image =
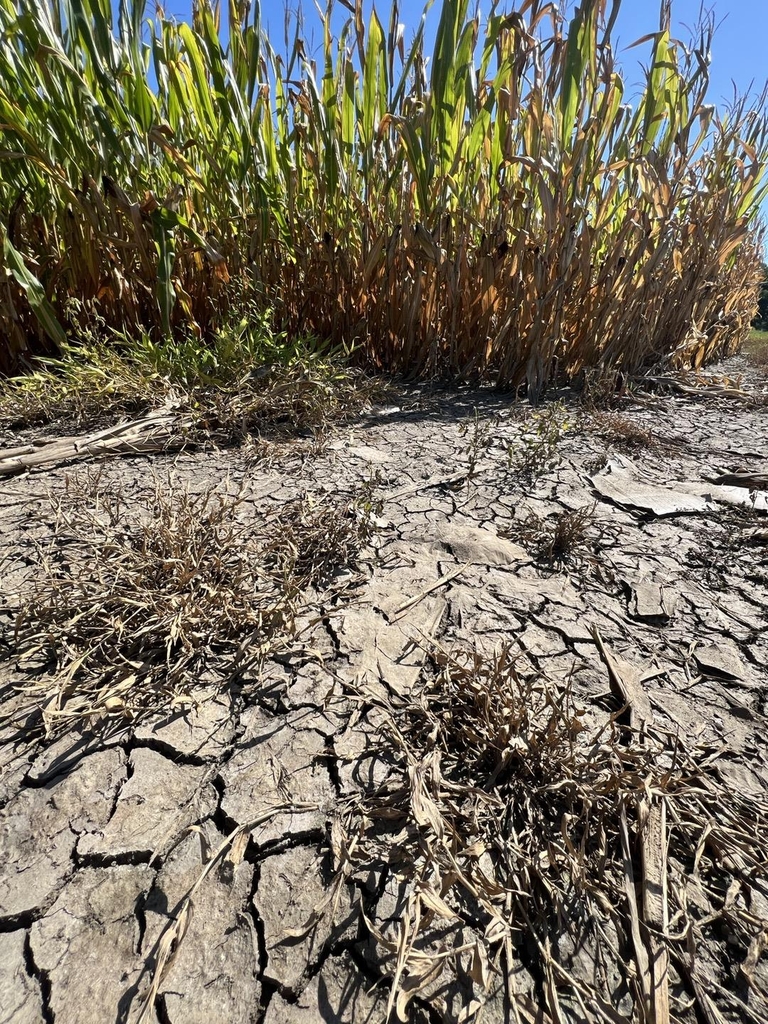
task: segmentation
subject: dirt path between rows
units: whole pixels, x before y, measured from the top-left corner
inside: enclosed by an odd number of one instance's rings
[[[268,462],[235,449],[111,459],[101,465],[99,487],[120,489],[128,503],[168,476],[197,492],[216,484],[241,491],[240,517],[263,520],[300,495],[342,497],[362,488],[375,501],[375,533],[352,567],[339,572],[331,589],[308,600],[300,643],[222,686],[215,662],[200,683],[200,704],[104,731],[74,724],[50,741],[24,735],[14,711],[25,676],[10,657],[0,664],[4,721],[0,744],[0,1021],[16,1024],[96,1024],[143,1019],[154,1024],[305,1024],[385,1020],[393,974],[407,993],[391,1011],[411,1021],[649,1021],[667,997],[671,1021],[768,1021],[768,565],[768,495],[765,490],[713,482],[728,474],[768,474],[768,406],[723,399],[645,395],[589,427],[571,396],[564,399],[556,438],[497,394],[421,392],[333,432],[319,451],[287,444]],[[675,948],[696,950],[687,964],[673,956],[649,997],[656,1011],[642,1007],[628,963],[639,950],[638,929],[605,924],[600,943],[577,940],[566,917],[542,942],[557,965],[542,973],[521,921],[510,920],[503,939],[490,926],[505,919],[490,897],[473,909],[444,869],[439,883],[412,858],[442,828],[415,812],[408,824],[360,812],[361,802],[384,790],[392,808],[403,779],[426,770],[390,746],[425,681],[437,673],[435,652],[474,651],[492,661],[502,648],[513,652],[521,679],[548,680],[581,708],[585,731],[614,721],[626,697],[641,728],[667,735],[712,770],[713,782],[757,810],[752,837],[766,856],[741,874],[709,848],[704,819],[690,864],[677,864],[690,932]],[[55,542],[51,502],[85,466],[66,465],[0,481],[0,559],[7,644],[17,596],[30,586],[39,552]],[[429,894],[429,919],[403,968],[416,887]],[[659,927],[677,935],[686,923],[670,911]],[[710,855],[719,881],[697,885]],[[638,924],[643,944],[653,950],[652,920]],[[751,392],[768,394],[766,380],[752,377]],[[208,864],[212,865],[190,902],[185,898]],[[553,839],[542,870],[556,861]],[[632,847],[624,868],[640,863]]]

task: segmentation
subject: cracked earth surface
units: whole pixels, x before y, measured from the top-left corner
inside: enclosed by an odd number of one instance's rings
[[[567,432],[558,444],[556,465],[527,486],[509,467],[508,447],[521,433],[520,417],[503,396],[433,393],[409,408],[380,410],[363,421],[336,430],[319,455],[286,452],[277,463],[253,466],[238,450],[107,461],[102,476],[137,494],[171,466],[178,479],[197,487],[228,481],[244,487],[245,509],[270,510],[304,492],[348,492],[367,480],[382,503],[375,545],[362,555],[363,582],[322,610],[322,621],[308,634],[307,649],[272,661],[257,675],[225,689],[212,686],[198,705],[103,734],[75,728],[49,744],[26,742],[7,726],[0,734],[0,1020],[4,1024],[136,1022],[149,988],[163,933],[209,856],[231,831],[277,805],[308,802],[313,809],[287,808],[253,828],[242,860],[222,863],[199,890],[184,939],[144,1019],[156,1024],[302,1024],[383,1021],[388,1000],[381,958],[359,909],[382,931],[395,918],[402,895],[395,872],[352,876],[334,895],[333,904],[309,929],[305,925],[328,899],[333,873],[328,843],[337,802],[381,784],[389,769],[376,753],[377,710],[353,698],[347,683],[390,698],[408,696],[422,671],[422,639],[490,651],[507,640],[548,679],[571,678],[575,695],[586,706],[604,701],[607,683],[591,628],[640,673],[655,723],[720,749],[720,774],[738,791],[768,792],[768,524],[765,496],[710,482],[737,469],[768,473],[768,408],[668,396],[629,403],[621,414],[654,434],[660,444],[628,452],[586,424]],[[61,492],[72,466],[3,482],[0,503],[5,600],[25,586],[34,545],[46,542],[53,526],[48,492]],[[555,568],[538,561],[524,521],[593,506],[581,555]],[[457,974],[442,977],[407,1007],[412,1021],[472,1020],[471,991]],[[491,990],[480,1020],[514,1021],[501,986]],[[768,926],[768,885],[756,884],[752,911]],[[536,983],[521,963],[515,986],[536,1001]],[[8,663],[0,668],[7,701],[17,678]],[[765,989],[768,973],[764,956],[755,969]]]

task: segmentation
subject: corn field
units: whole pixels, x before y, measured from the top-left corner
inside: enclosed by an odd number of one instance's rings
[[[396,0],[384,19],[357,0],[339,0],[318,17],[320,45],[311,53],[300,18],[294,18],[280,54],[260,26],[258,3],[197,1],[190,24],[174,22],[138,0],[122,0],[114,18],[110,0],[0,0],[0,227],[3,269],[0,297],[0,372],[12,372],[94,323],[109,336],[211,336],[232,308],[269,311],[276,330],[334,341],[371,370],[487,381],[539,395],[552,380],[569,381],[591,366],[635,370],[661,362],[695,367],[738,348],[754,313],[760,268],[757,212],[767,189],[768,123],[765,105],[736,98],[726,111],[705,105],[711,19],[686,46],[672,39],[667,1],[646,39],[644,85],[631,93],[611,43],[620,0],[585,0],[568,17],[544,0],[526,0],[510,11],[494,3],[487,18],[471,13],[468,0],[442,0],[429,54],[425,16],[408,39]]]

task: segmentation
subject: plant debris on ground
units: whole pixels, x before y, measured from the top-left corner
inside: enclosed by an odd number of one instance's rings
[[[575,562],[588,550],[591,528],[595,526],[595,504],[568,511],[557,513],[551,517],[543,519],[535,513],[530,513],[520,522],[518,527],[507,530],[507,535],[518,537],[526,546],[530,547],[534,556],[539,561],[551,565],[561,565],[567,561]]]
[[[346,810],[344,843],[336,842],[344,872],[365,874],[376,863],[388,865],[401,888],[397,912],[383,927],[367,923],[391,981],[390,1011],[405,1022],[409,1001],[430,993],[448,970],[472,981],[477,1013],[497,986],[505,986],[515,1020],[642,1021],[722,1020],[711,999],[707,966],[713,940],[727,956],[727,985],[717,992],[734,1020],[759,1022],[768,1015],[768,994],[753,973],[765,946],[764,922],[750,911],[753,898],[765,906],[768,851],[768,801],[764,794],[736,793],[718,777],[717,750],[683,744],[679,736],[651,727],[608,651],[604,656],[618,691],[613,713],[601,722],[573,698],[567,679],[555,684],[521,661],[508,644],[489,657],[472,650],[428,650],[431,668],[409,701],[384,703],[366,691],[360,696],[383,712],[379,752],[391,766],[386,783]],[[513,984],[522,969],[534,976],[537,1006]],[[466,944],[462,937],[468,928],[484,937]]]
[[[664,444],[649,427],[644,426],[619,413],[605,410],[601,411],[595,410],[590,414],[589,421],[599,434],[605,443],[607,449],[617,449],[621,451],[634,452],[639,450],[658,451],[663,448]]]
[[[222,1015],[239,1024],[333,1013],[383,1021],[608,1021],[612,1024],[761,1024],[766,1017],[768,890],[765,744],[764,497],[717,481],[765,482],[761,454],[765,420],[751,403],[676,397],[653,399],[675,433],[690,440],[672,459],[626,458],[627,493],[603,493],[587,467],[604,446],[594,430],[563,430],[572,411],[557,403],[526,413],[488,391],[430,394],[414,415],[382,415],[338,430],[311,459],[301,444],[273,464],[252,465],[248,451],[216,450],[156,460],[175,474],[148,481],[145,456],[105,463],[99,475],[69,477],[61,468],[19,476],[2,491],[9,589],[21,594],[5,639],[10,660],[1,664],[3,723],[0,852],[5,861],[0,917],[18,977],[36,991],[32,963],[48,973],[38,1001],[65,1019],[88,984],[83,949],[103,966],[92,1016],[112,1020],[117,1004],[171,1021]],[[531,477],[517,470],[527,450],[537,453]],[[681,513],[654,503],[689,498]]]
[[[295,617],[308,591],[332,585],[335,573],[354,571],[359,552],[374,530],[371,497],[298,499],[267,520],[255,521],[239,516],[245,495],[212,486],[196,493],[169,480],[156,480],[152,493],[129,497],[120,490],[101,485],[99,473],[70,477],[65,495],[54,500],[55,527],[52,542],[39,549],[39,562],[33,571],[30,594],[22,599],[6,649],[28,677],[12,714],[26,727],[37,718],[50,736],[84,718],[125,717],[133,721],[154,710],[175,708],[191,701],[213,669],[224,679],[234,679],[247,657],[249,663],[290,646]]]

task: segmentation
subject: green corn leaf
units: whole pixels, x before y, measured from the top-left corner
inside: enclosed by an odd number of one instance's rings
[[[189,63],[196,91],[196,100],[199,105],[198,109],[204,113],[209,126],[214,126],[216,118],[211,98],[211,87],[205,58],[196,36],[189,25],[182,22],[179,26],[179,35],[185,45],[185,55]]]
[[[566,150],[574,132],[577,115],[584,99],[585,77],[588,72],[591,79],[595,78],[597,55],[597,33],[600,2],[596,0],[586,0],[578,7],[569,27],[559,107],[561,124],[560,145],[562,150]]]
[[[25,292],[30,306],[36,318],[48,337],[61,347],[67,343],[66,335],[56,316],[52,306],[46,297],[44,288],[36,276],[29,271],[21,255],[12,244],[5,231],[0,227],[4,260],[6,265],[16,282]]]
[[[370,20],[363,72],[362,116],[360,126],[361,140],[366,149],[372,146],[379,119],[386,108],[386,100],[388,92],[385,44],[385,35],[377,14],[374,9]]]
[[[176,254],[174,245],[173,230],[178,222],[177,217],[170,211],[159,208],[152,215],[155,243],[158,255],[156,292],[163,333],[168,338],[171,333],[171,317],[176,298],[172,277]]]
[[[438,25],[432,61],[431,86],[431,138],[438,151],[441,165],[445,170],[451,166],[455,155],[453,127],[456,121],[457,108],[463,101],[463,76],[466,72],[466,61],[462,69],[457,62],[457,53],[465,27],[469,0],[444,0]]]

